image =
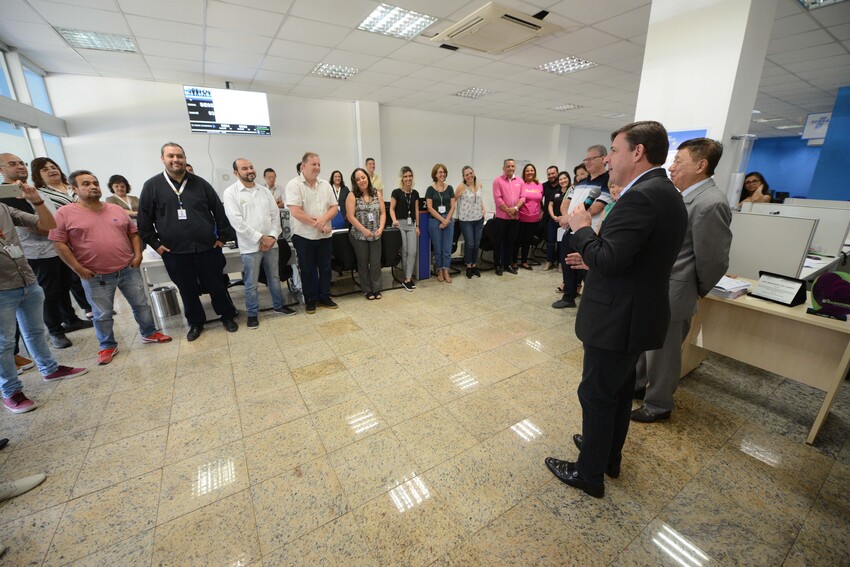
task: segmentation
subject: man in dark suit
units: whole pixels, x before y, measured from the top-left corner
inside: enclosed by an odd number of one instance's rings
[[[571,244],[578,251],[567,258],[570,265],[586,265],[588,272],[584,294],[576,317],[576,333],[584,346],[583,376],[577,392],[583,411],[582,434],[572,437],[581,452],[576,463],[548,457],[545,463],[552,473],[563,482],[600,499],[604,494],[604,473],[612,477],[619,476],[623,446],[627,435],[635,382],[635,365],[641,353],[662,346],[670,317],[668,286],[671,269],[684,239],[687,225],[687,211],[681,197],[662,168],[669,147],[666,129],[657,121],[629,123],[612,134],[611,152],[606,157],[611,182],[624,187],[618,202],[604,222],[598,236],[591,227],[591,216],[582,206],[570,213]]]
[[[727,271],[732,237],[730,226],[732,215],[726,195],[717,187],[711,177],[722,155],[722,144],[710,139],[698,138],[682,143],[669,170],[673,184],[682,194],[688,213],[688,226],[685,238],[671,273],[669,295],[671,319],[662,349],[645,352],[640,358],[636,368],[637,378],[635,397],[645,397],[644,407],[632,411],[631,420],[644,423],[650,423],[669,418],[674,407],[673,395],[678,385],[681,369],[681,346],[689,332],[691,318],[697,312],[697,300],[706,295]]]

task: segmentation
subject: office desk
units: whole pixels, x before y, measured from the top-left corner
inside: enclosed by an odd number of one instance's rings
[[[709,296],[700,300],[699,311],[694,319],[690,333],[683,346],[682,376],[687,375],[712,351],[810,386],[825,392],[825,398],[805,442],[812,444],[823,424],[850,366],[850,323],[807,314],[806,309],[811,305],[810,294],[807,303],[791,308],[745,295],[734,300],[721,299]]]

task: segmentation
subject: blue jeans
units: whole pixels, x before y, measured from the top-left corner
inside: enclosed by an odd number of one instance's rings
[[[0,291],[0,387],[4,399],[23,389],[18,377],[14,357],[14,351],[16,343],[16,319],[26,345],[41,374],[46,375],[57,370],[58,364],[54,358],[47,343],[43,315],[44,292],[37,282],[23,287]]]
[[[434,263],[436,269],[449,269],[451,260],[451,251],[453,239],[453,232],[454,226],[452,221],[445,229],[440,229],[440,222],[433,217],[429,219],[429,234],[434,252]]]
[[[88,300],[92,306],[94,315],[94,326],[101,350],[115,348],[117,344],[113,330],[114,300],[116,288],[119,289],[130,306],[142,336],[147,337],[157,331],[151,309],[148,303],[147,293],[140,269],[128,266],[118,271],[110,274],[97,275],[88,280],[83,279],[82,283]]]
[[[464,238],[464,263],[467,265],[476,265],[479,254],[479,248],[483,230],[484,222],[483,218],[476,221],[458,221]]]
[[[279,276],[279,248],[277,246],[266,252],[259,251],[241,255],[243,266],[243,277],[247,315],[251,317],[257,317],[259,310],[258,285],[259,271],[261,264],[266,276],[267,286],[271,295],[274,308],[282,308],[284,303]]]

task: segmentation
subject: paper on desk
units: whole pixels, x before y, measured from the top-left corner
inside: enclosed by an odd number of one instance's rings
[[[749,283],[743,280],[735,279],[724,276],[720,280],[709,293],[709,295],[729,299],[734,299],[746,293],[750,287]]]

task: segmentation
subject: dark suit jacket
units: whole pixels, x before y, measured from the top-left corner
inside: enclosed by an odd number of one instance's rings
[[[607,350],[634,353],[661,348],[670,319],[670,309],[668,293],[671,269],[682,244],[687,226],[687,211],[681,195],[675,188],[663,169],[655,169],[645,173],[629,188],[606,218],[598,235],[588,226],[571,235],[571,243],[590,268],[576,320],[576,334],[585,344]]]

